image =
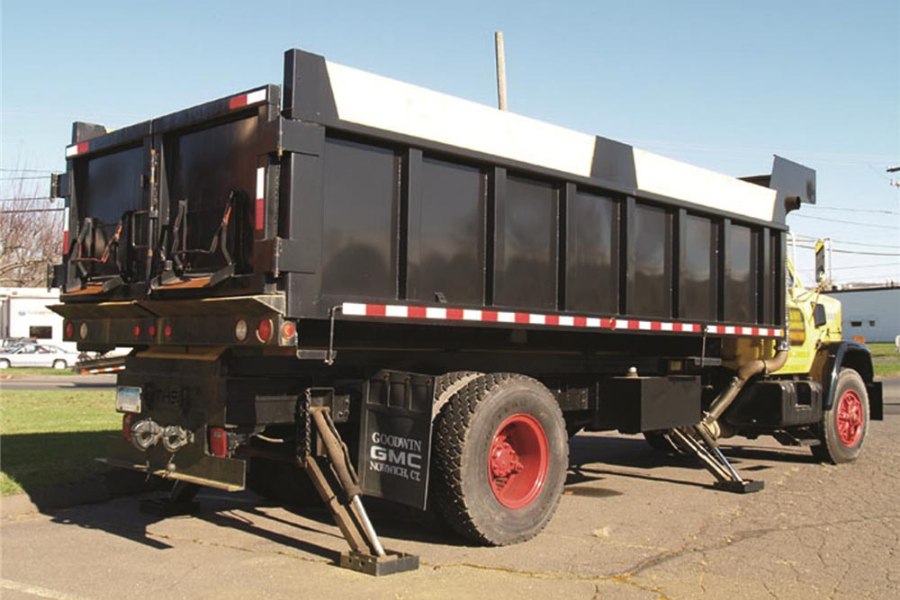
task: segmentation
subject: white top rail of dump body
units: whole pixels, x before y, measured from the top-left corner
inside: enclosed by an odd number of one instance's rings
[[[326,61],[327,71],[339,119],[351,123],[398,133],[585,177],[591,177],[597,137],[378,75]],[[637,191],[659,195],[760,220],[771,221],[775,216],[776,191],[762,186],[645,151],[632,149]]]

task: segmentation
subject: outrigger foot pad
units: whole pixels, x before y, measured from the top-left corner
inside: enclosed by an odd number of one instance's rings
[[[199,485],[182,481],[176,481],[167,496],[141,500],[139,504],[140,511],[144,513],[162,517],[166,517],[197,514],[200,508],[200,503],[193,500],[200,488]]]
[[[386,556],[378,556],[352,551],[341,553],[340,560],[340,567],[375,576],[380,576],[415,570],[419,568],[419,556],[386,550]]]
[[[764,489],[764,482],[756,480],[742,480],[740,481],[718,481],[714,484],[714,488],[724,491],[735,493],[744,494],[754,493]]]
[[[200,508],[199,502],[195,501],[174,501],[165,497],[140,500],[139,510],[144,513],[162,517],[167,517],[196,514]]]

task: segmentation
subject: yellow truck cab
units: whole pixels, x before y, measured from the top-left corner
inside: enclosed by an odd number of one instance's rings
[[[874,378],[871,355],[865,344],[842,339],[840,302],[822,293],[825,272],[822,242],[817,245],[816,286],[807,288],[801,281],[792,262],[788,259],[786,267],[787,355],[782,366],[756,377],[754,384],[743,389],[731,407],[719,418],[718,429],[722,436],[739,435],[751,438],[769,434],[785,445],[808,446],[817,459],[837,464],[856,460],[868,432],[869,421],[883,419],[882,386]],[[757,345],[735,349],[738,363],[755,353],[765,354],[767,349]]]

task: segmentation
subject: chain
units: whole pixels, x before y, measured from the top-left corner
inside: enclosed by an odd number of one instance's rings
[[[305,392],[304,411],[305,426],[304,431],[304,457],[309,457],[311,454],[311,389],[307,388]]]

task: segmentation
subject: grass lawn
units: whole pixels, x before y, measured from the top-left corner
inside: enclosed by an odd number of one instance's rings
[[[872,353],[875,373],[879,377],[894,375],[900,375],[900,356],[895,345],[891,343],[872,343],[867,345]]]
[[[73,375],[72,369],[60,369],[33,367],[26,368],[20,367],[0,369],[0,382],[4,379],[27,377],[51,375]]]
[[[93,459],[105,455],[109,437],[120,435],[121,417],[114,409],[115,390],[44,391],[4,390],[0,394],[0,493],[5,496],[40,487],[90,479],[98,476],[108,468]]]

